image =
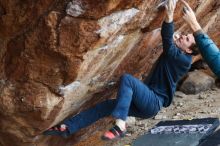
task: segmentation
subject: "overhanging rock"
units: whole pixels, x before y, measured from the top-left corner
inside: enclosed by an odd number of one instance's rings
[[[87,0],[39,0],[31,1],[9,0],[1,0],[0,5],[0,106],[0,121],[1,125],[0,132],[0,145],[5,146],[27,146],[34,145],[53,146],[80,144],[82,139],[90,134],[93,129],[101,128],[106,122],[99,123],[92,126],[87,129],[87,133],[83,130],[68,139],[45,137],[41,135],[44,130],[60,122],[69,116],[76,114],[80,111],[93,105],[98,102],[108,98],[114,97],[119,76],[126,72],[130,73],[142,79],[147,75],[162,51],[161,47],[160,26],[163,20],[164,13],[155,9],[161,1],[157,0],[152,1],[146,0],[119,0],[115,1],[109,0],[95,0],[91,1]],[[220,45],[220,26],[219,22],[220,18],[220,5],[219,1],[213,0],[200,0],[200,1],[188,0],[195,11],[201,24],[218,46]],[[188,25],[184,24],[181,15],[181,11],[175,13],[176,30],[181,31],[189,31]],[[58,95],[61,87],[65,89],[63,96]],[[93,141],[89,143],[93,145],[98,145],[97,141]],[[181,5],[177,5],[177,10],[181,10]]]

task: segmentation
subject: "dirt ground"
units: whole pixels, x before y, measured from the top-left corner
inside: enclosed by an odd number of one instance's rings
[[[139,136],[144,134],[145,133],[156,124],[160,121],[163,120],[172,120],[189,119],[200,118],[211,117],[215,117],[220,118],[220,89],[215,87],[210,90],[200,93],[196,95],[186,95],[181,92],[177,91],[172,104],[168,108],[164,108],[159,112],[157,116],[151,119],[133,119],[133,123],[132,121],[128,126],[128,136],[122,139],[112,142],[108,142],[103,145],[108,146],[127,146],[131,145],[132,141],[136,139]]]

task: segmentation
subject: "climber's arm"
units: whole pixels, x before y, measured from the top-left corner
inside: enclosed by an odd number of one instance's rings
[[[194,32],[198,31],[202,29],[199,23],[198,22],[194,12],[187,2],[183,0],[180,1],[184,4],[183,13],[183,17],[184,19],[189,25],[193,31]]]
[[[166,9],[166,15],[165,20],[162,25],[161,35],[162,37],[163,46],[164,52],[168,52],[173,49],[174,43],[173,39],[174,29],[173,19],[174,11],[176,6],[176,2],[172,0],[168,0],[168,2],[166,6],[165,5]]]
[[[198,31],[194,33],[195,40],[198,47],[204,59],[207,63],[213,72],[220,78],[220,51],[218,47],[215,44],[209,37],[209,36],[202,32],[202,31]]]
[[[209,37],[208,35],[203,32],[201,27],[196,18],[195,14],[189,5],[183,0],[180,1],[185,5],[184,14],[183,18],[184,18],[191,28],[193,30],[196,43],[204,59],[207,63],[213,72],[220,78],[220,51],[218,47],[215,44]]]

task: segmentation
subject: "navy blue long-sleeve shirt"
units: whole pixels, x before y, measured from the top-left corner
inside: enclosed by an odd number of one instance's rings
[[[176,89],[177,83],[183,75],[187,73],[191,66],[192,56],[188,54],[183,53],[180,49],[175,46],[173,39],[174,30],[174,26],[173,22],[169,23],[164,22],[162,26],[161,35],[162,35],[163,51],[153,72],[148,82],[148,86],[157,94],[164,99],[164,103],[163,105],[164,107],[168,107],[171,103],[173,99],[173,95],[174,95]]]

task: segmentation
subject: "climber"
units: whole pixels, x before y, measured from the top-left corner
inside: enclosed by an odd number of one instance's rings
[[[220,51],[218,47],[215,44],[209,37],[208,35],[204,33],[201,27],[196,18],[195,14],[187,2],[183,0],[180,1],[184,4],[185,8],[183,12],[184,16],[183,17],[190,27],[192,29],[196,44],[202,55],[205,61],[206,61],[210,68],[217,77],[218,78],[216,81],[217,84],[220,83]]]
[[[157,65],[154,69],[150,79],[146,82],[142,82],[139,80],[128,74],[122,75],[120,79],[120,85],[116,99],[110,99],[105,101],[98,104],[93,107],[81,112],[75,116],[66,120],[61,124],[45,131],[43,135],[59,135],[65,137],[78,131],[82,128],[84,128],[90,125],[96,121],[106,116],[111,116],[115,119],[115,123],[112,128],[103,134],[102,139],[107,140],[111,140],[120,138],[126,135],[126,120],[127,116],[131,116],[143,118],[149,118],[155,116],[159,112],[162,107],[167,107],[171,104],[176,87],[177,83],[182,76],[187,73],[190,68],[192,59],[192,55],[193,51],[191,47],[195,42],[193,35],[182,35],[174,41],[173,37],[174,31],[174,26],[173,19],[174,11],[176,6],[176,2],[172,0],[168,0],[166,7],[166,16],[164,22],[163,22],[161,31],[163,47],[163,52],[159,58]]]

